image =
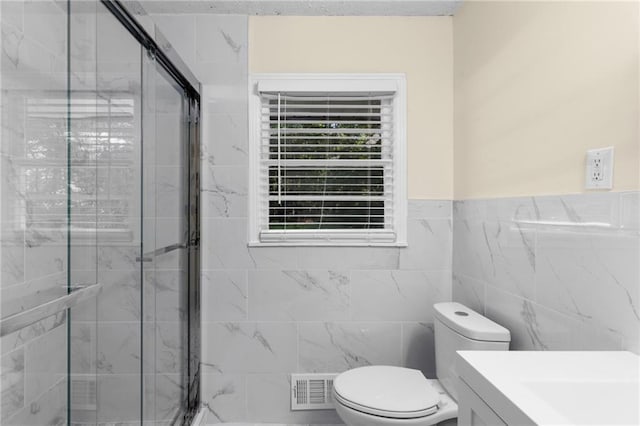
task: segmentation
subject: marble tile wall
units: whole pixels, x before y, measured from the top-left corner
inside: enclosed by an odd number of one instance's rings
[[[291,412],[289,408],[289,374],[295,372],[340,372],[356,366],[375,364],[403,365],[421,369],[430,377],[434,376],[432,303],[451,300],[451,201],[409,200],[409,248],[247,247],[248,136],[247,119],[247,16],[183,15],[160,15],[152,17],[208,90],[203,100],[205,126],[210,130],[203,139],[202,200],[202,401],[207,410],[207,423],[233,422],[237,421],[310,424],[341,424],[334,411],[313,411]]]
[[[473,308],[510,329],[512,333],[512,350],[627,350],[640,353],[640,276],[638,262],[640,257],[639,192],[623,192],[460,201],[453,202],[453,299]]]

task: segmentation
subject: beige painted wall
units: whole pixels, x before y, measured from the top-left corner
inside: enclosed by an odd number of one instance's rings
[[[638,135],[639,94],[638,41],[638,3],[588,2],[481,2],[464,2],[454,18],[455,128],[455,199],[584,192],[584,164],[586,149],[615,146],[614,191],[640,189]]]
[[[313,72],[368,73],[383,72],[406,73],[408,100],[408,195],[414,199],[451,199],[453,195],[453,78],[452,17],[266,17],[250,17],[249,26],[249,72]]]

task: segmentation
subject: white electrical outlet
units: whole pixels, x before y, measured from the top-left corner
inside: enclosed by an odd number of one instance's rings
[[[612,189],[613,185],[613,161],[614,147],[608,147],[606,148],[588,150],[586,157],[586,165],[585,188],[588,189]]]

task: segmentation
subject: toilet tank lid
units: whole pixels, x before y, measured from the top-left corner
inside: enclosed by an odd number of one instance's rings
[[[510,342],[510,334],[509,330],[459,303],[453,302],[446,302],[434,304],[435,315],[437,319],[450,328],[462,335],[470,339],[481,341]]]

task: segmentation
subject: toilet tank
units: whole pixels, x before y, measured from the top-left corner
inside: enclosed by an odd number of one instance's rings
[[[450,395],[457,401],[458,400],[457,387],[459,378],[455,368],[456,351],[463,350],[509,350],[510,332],[505,328],[465,306],[455,302],[434,304],[435,318],[434,324],[435,334],[436,371],[439,381]]]

